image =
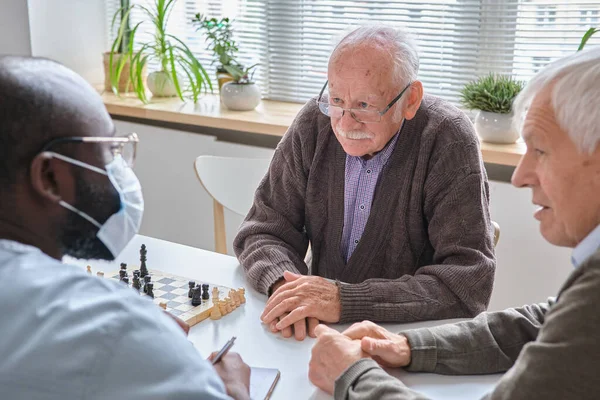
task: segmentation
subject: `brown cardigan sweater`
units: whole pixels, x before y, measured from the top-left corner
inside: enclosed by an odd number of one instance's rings
[[[346,265],[340,251],[344,214],[345,152],[333,133],[329,118],[320,113],[314,99],[304,106],[277,147],[268,172],[256,191],[254,202],[234,241],[234,248],[251,284],[264,294],[288,270],[298,273],[316,275],[349,283],[340,286],[341,304],[341,322],[369,319],[376,321],[409,321],[474,316],[487,308],[493,285],[495,262],[492,239],[493,231],[488,210],[489,196],[487,178],[480,155],[479,143],[471,123],[463,113],[445,101],[426,95],[414,119],[405,121],[395,148],[378,181],[369,218],[360,242]],[[303,259],[310,241],[312,252],[310,271]]]

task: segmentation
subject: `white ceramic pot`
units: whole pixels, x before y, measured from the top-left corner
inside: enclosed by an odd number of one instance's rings
[[[172,97],[177,95],[177,92],[171,76],[167,73],[163,71],[156,71],[149,74],[147,78],[147,84],[148,88],[154,96],[161,97]]]
[[[240,84],[233,82],[226,82],[221,89],[221,98],[224,104],[228,109],[238,111],[245,111],[252,110],[260,103],[261,95],[258,85],[254,83],[244,84]]]
[[[508,144],[514,143],[518,140],[519,136],[518,132],[512,127],[512,120],[513,114],[502,114],[483,111],[479,111],[475,119],[475,129],[482,141],[491,143]]]

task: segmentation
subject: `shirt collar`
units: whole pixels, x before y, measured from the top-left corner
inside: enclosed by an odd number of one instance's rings
[[[591,256],[594,252],[600,248],[600,225],[599,225],[587,235],[573,250],[571,258],[572,263],[575,268],[579,267],[585,260]]]
[[[5,252],[17,253],[17,254],[33,252],[39,252],[39,249],[30,245],[25,244],[18,242],[4,239],[0,239],[0,252],[4,251]]]

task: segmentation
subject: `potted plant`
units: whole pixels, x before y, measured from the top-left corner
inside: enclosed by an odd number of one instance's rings
[[[208,18],[198,12],[192,21],[198,26],[197,31],[204,31],[206,34],[206,41],[209,42],[207,49],[212,51],[215,57],[213,63],[218,61],[216,73],[219,91],[225,83],[234,79],[227,68],[230,67],[235,67],[243,70],[243,66],[238,63],[235,58],[236,54],[239,50],[233,38],[232,21],[227,17],[219,19],[215,18]]]
[[[583,36],[579,46],[578,51],[581,51],[585,46],[588,40],[596,33],[600,31],[600,29],[596,28],[590,28]]]
[[[111,91],[113,86],[117,87],[119,92],[125,93],[132,90],[132,86],[130,82],[130,62],[129,58],[123,56],[128,52],[129,44],[131,41],[131,30],[129,17],[130,5],[130,0],[120,0],[121,8],[114,14],[111,26],[114,27],[116,20],[120,19],[120,27],[117,37],[111,47],[111,51],[103,53],[103,61],[105,74],[104,87],[106,91]],[[111,76],[111,65],[114,65],[112,71],[116,71],[120,66],[121,70],[118,80],[116,74]],[[147,71],[144,67],[143,71],[144,77]]]
[[[524,82],[514,80],[511,76],[500,75],[491,73],[467,84],[461,91],[461,103],[467,108],[471,110],[479,110],[475,120],[475,127],[478,134],[483,141],[494,143],[514,143],[519,138],[519,134],[515,130],[512,125],[512,102],[524,86]]]
[[[147,78],[147,85],[154,96],[163,96],[168,97],[177,95],[182,101],[186,97],[192,98],[195,103],[201,94],[213,89],[212,84],[204,68],[184,42],[167,31],[168,18],[177,0],[155,0],[151,7],[135,4],[129,7],[126,13],[127,17],[134,8],[141,10],[148,18],[155,31],[151,41],[136,43],[135,38],[136,33],[143,21],[136,24],[131,31],[126,54],[119,62],[110,64],[111,83],[114,93],[119,95],[119,89],[114,83],[119,81],[123,71],[124,60],[128,60],[131,64],[129,74],[133,90],[141,101],[147,103],[143,71],[149,61],[153,60],[157,62],[160,69],[149,74]],[[124,25],[129,18],[124,18],[121,22],[118,35],[111,50],[112,55],[126,29]]]
[[[259,87],[253,80],[254,70],[251,75],[250,72],[259,64],[255,64],[248,68],[244,69],[237,66],[229,65],[224,67],[232,77],[232,81],[226,82],[221,89],[221,98],[225,106],[230,110],[243,111],[253,110],[259,104],[261,99],[261,95]]]

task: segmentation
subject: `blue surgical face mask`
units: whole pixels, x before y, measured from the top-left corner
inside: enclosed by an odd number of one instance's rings
[[[115,155],[112,161],[105,166],[105,170],[54,152],[44,152],[44,154],[107,176],[119,194],[120,202],[120,208],[118,212],[110,216],[105,223],[101,224],[88,214],[61,200],[58,203],[69,210],[74,212],[99,228],[97,236],[109,250],[115,258],[119,255],[133,237],[139,232],[144,210],[144,202],[140,182],[131,168],[119,154]]]

